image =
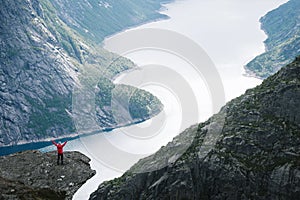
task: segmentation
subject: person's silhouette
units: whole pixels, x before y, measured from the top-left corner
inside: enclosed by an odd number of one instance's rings
[[[57,161],[57,165],[59,165],[59,160],[61,160],[61,164],[63,165],[63,147],[66,145],[67,141],[66,141],[62,144],[61,142],[57,143],[53,140],[52,139],[52,143],[57,147],[57,154],[58,152]]]

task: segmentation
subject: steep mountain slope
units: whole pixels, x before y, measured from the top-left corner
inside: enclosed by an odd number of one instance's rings
[[[30,0],[26,1],[20,0],[13,1],[3,0],[0,5],[0,124],[0,146],[9,145],[41,140],[51,137],[63,137],[76,131],[73,120],[74,116],[74,94],[82,93],[81,89],[95,94],[95,113],[91,113],[86,110],[81,110],[87,114],[83,117],[95,118],[99,126],[105,129],[127,124],[146,119],[160,112],[162,106],[158,99],[149,93],[129,86],[115,86],[111,81],[114,76],[122,71],[135,67],[132,62],[109,52],[89,42],[60,19],[57,12],[49,0]],[[130,106],[134,112],[129,112],[129,117],[123,120],[116,120],[113,113],[112,102],[112,94],[127,97]],[[128,105],[123,104],[125,112]]]
[[[124,29],[133,26],[153,20],[167,18],[167,16],[156,12],[161,8],[161,4],[169,2],[174,0],[128,0],[124,1],[106,0],[50,0],[65,23],[76,30],[82,35],[99,44],[106,36],[111,35]]]
[[[219,113],[215,115],[205,122],[191,127],[177,137],[165,147],[161,148],[157,153],[140,161],[121,177],[104,183],[91,195],[89,199],[298,199],[300,194],[300,86],[300,56],[295,61],[264,81],[261,85],[249,90],[243,95],[226,104]],[[186,144],[190,145],[187,151],[175,161],[176,151]],[[158,166],[165,162],[167,166],[152,171],[153,165]]]
[[[30,129],[37,126],[34,118],[41,112],[46,119],[44,123],[51,123],[50,118],[54,120],[53,124],[60,121],[64,121],[65,126],[61,126],[62,132],[70,132],[74,131],[71,119],[63,109],[57,109],[50,112],[51,109],[58,108],[71,109],[70,103],[72,87],[78,80],[76,74],[76,67],[67,59],[71,59],[63,51],[59,51],[55,37],[47,28],[45,24],[41,22],[38,13],[42,14],[39,5],[38,1],[2,1],[0,6],[1,54],[1,82],[0,97],[1,101],[0,124],[0,146],[8,144],[18,140],[27,140],[38,137],[40,133]],[[56,118],[50,117],[52,113]]]
[[[291,62],[296,56],[300,54],[300,1],[296,0],[291,0],[269,13],[260,19],[262,29],[264,30],[268,37],[265,42],[266,52],[258,56],[246,65],[245,67],[248,73],[261,78],[265,78],[275,73],[282,67]]]

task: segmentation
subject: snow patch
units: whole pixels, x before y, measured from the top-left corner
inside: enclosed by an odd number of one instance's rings
[[[101,7],[108,8],[112,8],[112,6],[107,2],[103,1],[99,1],[98,5]]]

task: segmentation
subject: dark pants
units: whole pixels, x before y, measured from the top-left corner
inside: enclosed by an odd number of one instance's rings
[[[61,164],[63,164],[63,154],[58,154],[57,161],[57,165],[59,165],[59,160],[61,160]]]

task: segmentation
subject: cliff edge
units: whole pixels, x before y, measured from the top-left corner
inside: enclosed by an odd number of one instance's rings
[[[79,152],[64,152],[64,165],[57,165],[56,162],[57,156],[55,152],[42,153],[38,151],[25,151],[18,153],[0,157],[0,199],[54,199],[72,199],[72,195],[90,178],[95,175],[95,171],[91,169],[89,163],[90,159]]]

